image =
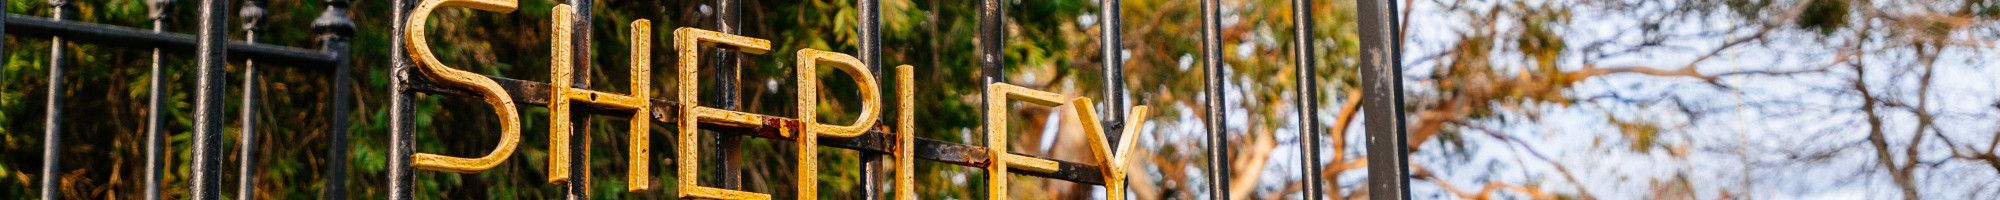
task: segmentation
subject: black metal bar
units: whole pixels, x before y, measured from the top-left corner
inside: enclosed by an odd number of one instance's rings
[[[413,107],[411,100],[413,94],[411,90],[413,73],[413,65],[403,47],[407,41],[400,37],[391,36],[389,57],[391,65],[390,111],[390,151],[388,171],[388,198],[394,200],[404,200],[411,199],[412,192],[411,157],[413,151],[412,118]],[[404,28],[406,19],[413,3],[408,0],[390,0],[392,4],[392,18],[391,35],[397,35],[405,32]],[[540,95],[521,95],[525,96],[542,96]]]
[[[1389,0],[1359,0],[1357,6],[1361,53],[1360,58],[1363,93],[1363,114],[1369,118],[1363,124],[1366,128],[1368,163],[1367,170],[1369,174],[1368,185],[1372,199],[1408,199],[1408,144],[1405,137],[1404,110],[1402,106],[1402,88],[1399,53],[1394,52],[1396,45],[1393,20],[1394,6]]]
[[[160,199],[160,190],[164,165],[162,146],[166,145],[163,137],[160,133],[164,114],[160,108],[165,103],[162,95],[165,90],[165,80],[162,52],[161,48],[152,48],[150,63],[148,105],[147,118],[145,178],[144,189],[144,200],[155,200]],[[163,33],[166,25],[165,21],[169,15],[172,0],[148,0],[149,16],[152,23],[152,33]]]
[[[1322,193],[1323,181],[1320,177],[1319,161],[1320,157],[1319,149],[1321,138],[1318,116],[1318,95],[1320,91],[1317,85],[1316,60],[1313,42],[1314,34],[1311,0],[1292,0],[1294,28],[1293,46],[1295,46],[1294,59],[1297,73],[1296,80],[1299,84],[1297,94],[1297,107],[1300,118],[1299,139],[1300,150],[1304,155],[1301,162],[1303,170],[1303,185],[1302,196],[1308,200],[1317,200],[1325,197]]]
[[[7,33],[19,36],[60,36],[67,41],[83,42],[106,46],[143,49],[148,48],[159,48],[171,53],[188,53],[196,50],[197,40],[196,36],[176,33],[162,33],[125,27],[77,22],[61,21],[45,18],[14,14],[6,14],[4,22],[11,29],[6,29]],[[314,50],[283,46],[228,41],[226,51],[234,56],[228,58],[239,59],[254,59],[263,60],[268,64],[298,67],[310,69],[324,69],[334,61],[333,56]]]
[[[1101,47],[1105,80],[1104,101],[1108,116],[1100,123],[1106,125],[1106,130],[1122,130],[1125,126],[1126,110],[1128,103],[1125,99],[1126,91],[1123,66],[1122,30],[1121,0],[1101,0],[1098,18],[1102,20],[1101,31]],[[1107,140],[1114,150],[1121,139],[1117,131],[1104,131]]]
[[[239,158],[237,199],[254,199],[255,181],[255,173],[254,166],[256,161],[254,151],[257,143],[255,131],[256,125],[256,110],[258,90],[257,86],[258,80],[256,61],[252,59],[246,59],[243,65],[243,79],[242,100],[239,142]],[[261,7],[265,3],[261,0],[245,0],[243,7],[239,9],[238,15],[244,23],[245,37],[245,43],[257,44],[257,32],[261,30],[265,10]]]
[[[709,85],[715,88],[712,92],[700,92],[701,103],[718,108],[730,110],[739,110],[740,88],[740,55],[732,48],[707,47],[700,52],[708,52],[708,57],[704,59],[700,77],[714,77],[707,79],[714,81]],[[742,145],[742,137],[732,134],[707,134],[701,139],[704,146],[717,148],[713,151],[701,151],[702,163],[718,163],[716,176],[704,176],[718,188],[738,190],[743,189],[741,171],[744,161],[741,148],[734,148]],[[737,0],[717,0],[712,3],[714,12],[707,17],[706,27],[723,33],[740,34],[739,26],[741,6]]]
[[[983,88],[993,83],[1003,82],[1004,50],[1004,11],[1001,0],[982,0],[978,12],[978,32],[977,36],[981,74],[980,84],[976,88]],[[991,109],[987,108],[988,103],[983,102],[988,96],[993,95],[989,91],[981,90],[980,112],[986,112]],[[984,145],[986,140],[973,139],[974,144]],[[986,133],[984,128],[980,128],[981,138],[991,133]],[[981,114],[981,121],[992,120],[986,118],[986,114]],[[988,187],[970,187],[976,190],[982,190]],[[1008,192],[1006,191],[984,191],[989,193],[994,192]]]
[[[348,0],[327,0],[325,9],[312,25],[315,33],[319,34],[318,38],[322,43],[321,51],[335,56],[334,69],[330,123],[331,128],[327,157],[328,163],[324,166],[325,186],[321,194],[322,199],[346,199],[346,186],[349,134],[347,124],[351,91],[349,37],[354,34],[353,22],[347,17],[349,4]]]
[[[56,176],[59,169],[61,143],[60,124],[63,89],[64,89],[63,77],[64,63],[63,48],[65,41],[62,36],[51,37],[51,49],[47,80],[48,86],[44,119],[44,155],[40,178],[42,199],[54,199],[59,184]],[[66,11],[69,6],[67,0],[50,0],[49,2],[53,9],[51,18],[55,21],[63,20]]]
[[[884,72],[881,61],[881,52],[880,48],[881,36],[880,26],[881,22],[879,0],[856,0],[856,7],[858,11],[857,18],[859,26],[857,31],[859,36],[859,58],[878,80],[886,80],[890,78],[883,76]],[[878,199],[880,181],[877,175],[881,174],[880,163],[883,155],[875,153],[860,153],[861,160],[860,165],[862,199]]]
[[[591,29],[592,25],[592,0],[567,0],[568,4],[574,6],[574,16],[570,17],[573,30],[571,30],[572,67],[573,77],[571,88],[590,88],[591,83],[590,79],[593,72],[591,59],[593,42]],[[570,175],[573,179],[564,183],[567,193],[566,198],[572,200],[579,200],[590,199],[590,190],[592,179],[589,172],[590,154],[590,136],[589,115],[572,115],[569,122],[574,125],[570,134],[571,143],[581,145],[570,145],[569,153],[571,153],[569,165],[578,170],[570,170]],[[543,91],[543,93],[523,93],[526,94],[551,94]],[[646,184],[644,183],[627,183],[631,184]]]
[[[1229,144],[1225,125],[1226,121],[1226,109],[1223,90],[1225,75],[1225,69],[1222,62],[1220,22],[1220,2],[1216,0],[1201,0],[1201,6],[1203,30],[1202,46],[1204,55],[1204,85],[1205,93],[1203,106],[1207,115],[1204,119],[1209,144],[1207,149],[1209,169],[1207,175],[1211,199],[1229,199],[1230,162],[1228,149]]]
[[[0,55],[8,55],[5,52],[6,47],[4,39],[0,39]],[[0,13],[5,13],[5,9],[7,4],[7,0],[0,0]],[[6,21],[4,17],[0,17],[0,32],[5,32],[5,21]],[[8,61],[7,56],[0,56],[0,63],[4,63]]]
[[[197,64],[197,83],[194,132],[192,150],[193,163],[190,178],[192,199],[218,199],[220,181],[222,152],[220,143],[221,125],[223,121],[222,94],[225,59],[225,53],[227,37],[227,0],[201,0],[199,4],[199,25],[196,44]]]

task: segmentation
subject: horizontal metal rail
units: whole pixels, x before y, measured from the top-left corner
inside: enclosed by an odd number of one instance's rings
[[[159,48],[165,52],[188,54],[193,53],[197,44],[195,36],[190,34],[156,32],[128,27],[67,21],[58,21],[47,18],[15,14],[5,14],[5,32],[12,35],[33,37],[62,36],[65,41],[134,48],[135,49]],[[261,63],[265,63],[319,70],[331,69],[338,59],[335,54],[324,52],[320,50],[263,44],[256,44],[240,41],[228,41],[226,49],[230,60],[256,59]]]
[[[987,148],[979,146],[922,138],[916,138],[913,142],[915,158],[971,167],[984,167],[988,166]],[[797,119],[764,115],[757,115],[764,121],[761,126],[747,128],[722,126],[705,122],[702,128],[728,134],[741,134],[747,136],[790,141],[795,139],[779,134],[783,132],[800,132],[803,123]],[[860,136],[849,138],[819,138],[818,145],[854,150],[866,153],[887,154],[891,148],[889,126],[876,126]],[[1054,172],[1044,173],[1025,170],[1014,172],[1020,174],[1097,185],[1104,184],[1102,173],[1096,165],[1059,160],[1048,158],[1041,158],[1056,161],[1060,164],[1060,169]],[[506,93],[532,95],[511,95],[515,103],[531,105],[548,106],[549,96],[532,94],[550,94],[552,87],[547,83],[488,76],[500,85]],[[477,96],[469,92],[437,84],[422,76],[411,76],[411,90],[460,96]],[[664,123],[675,122],[674,113],[678,112],[678,103],[670,100],[656,98],[650,100],[653,121]],[[587,108],[589,106],[577,106],[573,112],[616,117],[629,116],[629,112]]]

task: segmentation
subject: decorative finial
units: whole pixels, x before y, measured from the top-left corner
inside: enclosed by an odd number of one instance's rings
[[[353,23],[348,16],[348,11],[349,1],[345,0],[325,0],[327,9],[313,22],[313,30],[317,33],[324,39],[332,39],[326,37],[345,38],[354,34],[354,27]]]
[[[246,0],[244,5],[239,10],[239,16],[244,22],[243,29],[251,31],[261,30],[266,10],[263,8],[265,3],[263,0]]]
[[[169,7],[171,7],[174,2],[173,0],[148,0],[147,4],[149,8],[149,19],[154,20],[163,20],[170,14]]]

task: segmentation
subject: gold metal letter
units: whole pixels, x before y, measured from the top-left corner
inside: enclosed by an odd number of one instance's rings
[[[1058,164],[1054,161],[1007,153],[1008,142],[1006,110],[1009,99],[1022,100],[1029,103],[1048,106],[1057,106],[1061,104],[1059,94],[1025,88],[1004,83],[993,83],[988,85],[987,92],[992,95],[987,97],[987,135],[986,139],[989,163],[987,167],[988,174],[989,199],[1008,199],[1007,180],[1012,178],[1006,171],[1010,168],[1015,168],[1045,172],[1052,172],[1058,170]]]
[[[1007,180],[1011,178],[1007,172],[1009,168],[1048,172],[1056,171],[1061,166],[1055,161],[1007,153],[1006,110],[1007,100],[1014,99],[1045,106],[1060,106],[1058,94],[1030,89],[1003,83],[994,83],[989,85],[988,92],[994,96],[988,96],[988,130],[987,139],[989,159],[988,171],[989,199],[1008,199]],[[1136,136],[1149,110],[1146,106],[1133,106],[1131,115],[1126,119],[1127,127],[1123,130],[1118,150],[1114,151],[1109,147],[1095,111],[1088,107],[1094,104],[1090,98],[1078,97],[1071,102],[1068,115],[1080,122],[1091,144],[1093,154],[1100,162],[1099,166],[1106,186],[1108,199],[1117,200],[1124,198],[1124,190],[1125,168],[1131,161],[1130,153],[1138,140]]]
[[[501,134],[498,147],[486,155],[478,158],[464,158],[425,153],[417,153],[413,155],[413,167],[418,169],[460,173],[475,173],[489,169],[504,161],[512,154],[519,142],[519,122],[515,106],[510,95],[491,79],[479,74],[453,69],[441,63],[429,48],[425,32],[425,27],[429,14],[434,10],[441,7],[461,7],[505,13],[515,10],[517,5],[516,0],[427,0],[422,2],[411,12],[405,27],[403,37],[407,42],[405,48],[411,52],[410,57],[428,77],[454,87],[464,88],[483,97],[486,102],[494,109],[501,123]]]
[[[629,96],[576,88],[571,88],[573,77],[572,49],[570,16],[575,12],[573,7],[565,4],[556,6],[553,16],[553,41],[551,79],[552,95],[549,107],[551,111],[550,127],[549,182],[562,182],[568,179],[571,141],[570,106],[572,102],[592,104],[596,106],[631,111],[628,146],[627,191],[643,191],[651,189],[649,166],[650,151],[649,147],[650,111],[650,60],[651,34],[650,21],[642,19],[631,22],[631,42],[630,69],[631,91]]]
[[[679,106],[677,122],[677,142],[678,198],[747,199],[771,199],[768,194],[755,193],[700,186],[696,183],[698,179],[697,166],[699,153],[697,147],[698,126],[700,121],[721,121],[725,124],[750,125],[758,125],[762,123],[751,114],[699,106],[696,98],[698,81],[697,71],[699,44],[721,44],[737,47],[740,52],[760,54],[770,49],[770,43],[766,40],[717,32],[695,28],[677,28],[674,33],[674,44],[679,60],[677,66],[678,81],[677,88],[677,102],[682,102]]]
[[[817,136],[821,134],[831,137],[845,138],[859,136],[875,124],[879,114],[879,97],[876,81],[869,69],[861,68],[862,64],[858,59],[846,54],[812,49],[802,49],[797,52],[797,86],[799,91],[797,95],[797,118],[804,124],[803,129],[796,137],[797,152],[797,190],[799,199],[810,199],[817,198],[817,142]],[[854,77],[861,99],[862,111],[853,124],[842,126],[822,124],[816,120],[818,100],[818,87],[819,79],[816,73],[816,67],[819,62],[833,63],[833,67]]]
[[[896,175],[894,180],[895,190],[892,199],[901,200],[908,200],[914,198],[913,173],[913,138],[916,133],[913,124],[914,114],[913,103],[913,67],[909,65],[896,66],[897,81],[896,85],[897,105],[898,115],[896,125],[895,148],[890,152],[894,158]]]
[[[1150,109],[1146,106],[1137,106],[1133,107],[1125,122],[1126,126],[1120,134],[1118,149],[1113,151],[1108,143],[1095,111],[1090,109],[1089,105],[1095,105],[1090,98],[1078,98],[1073,101],[1070,116],[1080,122],[1090,143],[1094,157],[1100,161],[1099,165],[1105,183],[1107,199],[1114,200],[1124,200],[1126,169],[1133,159],[1130,153],[1138,141],[1137,134],[1143,125],[1145,117]]]

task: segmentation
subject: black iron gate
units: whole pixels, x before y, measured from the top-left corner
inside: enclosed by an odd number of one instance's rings
[[[3,16],[5,33],[17,36],[51,38],[48,91],[63,91],[64,49],[65,42],[78,42],[125,48],[152,49],[148,113],[160,113],[163,87],[163,55],[171,53],[189,53],[196,59],[195,120],[192,149],[191,191],[193,199],[217,199],[220,192],[223,152],[228,150],[221,149],[223,113],[224,64],[232,59],[244,61],[244,82],[253,83],[258,80],[257,64],[272,63],[309,69],[316,73],[330,73],[334,83],[332,115],[326,118],[334,128],[329,156],[345,157],[347,139],[345,118],[348,104],[348,40],[355,28],[348,18],[348,0],[325,0],[323,13],[310,25],[320,43],[318,50],[256,43],[256,33],[263,28],[264,4],[261,0],[246,0],[238,13],[246,33],[244,41],[227,41],[228,1],[204,0],[197,2],[199,27],[194,35],[164,32],[173,0],[147,0],[152,27],[150,31],[124,27],[66,21],[73,2],[66,0],[49,0],[53,15],[46,18],[13,14]],[[64,101],[59,93],[51,92],[46,101],[43,162],[39,178],[42,199],[56,199],[57,175],[62,132],[58,124],[64,119],[60,110]],[[145,178],[145,198],[158,199],[163,167],[162,153],[163,139],[160,131],[161,115],[153,114],[147,120]],[[255,112],[253,105],[259,95],[255,87],[244,87],[242,116],[248,117]],[[322,197],[332,199],[344,199],[343,179],[330,178]],[[249,163],[253,145],[243,143],[237,151],[247,160],[238,168],[237,173],[249,174],[254,170]],[[245,120],[241,135],[246,143],[256,136],[248,126],[255,126],[254,120]],[[252,199],[252,184],[242,184],[237,199]],[[345,168],[329,167],[323,173],[336,177],[344,177]],[[330,159],[331,165],[346,166],[343,159]],[[249,183],[249,175],[236,181]]]
[[[317,50],[257,43],[256,32],[264,27],[262,0],[244,0],[238,13],[246,33],[244,41],[227,41],[228,0],[198,0],[198,32],[192,35],[162,31],[174,0],[147,0],[153,25],[150,31],[124,27],[65,21],[69,0],[49,0],[54,16],[42,17],[6,14],[0,30],[15,36],[46,37],[52,41],[48,90],[62,91],[64,42],[81,42],[120,47],[153,49],[148,113],[159,113],[163,54],[188,51],[195,56],[197,77],[191,189],[193,199],[218,199],[221,171],[221,134],[224,61],[243,60],[245,86],[258,80],[257,64],[277,63],[330,73],[334,83],[331,122],[333,128],[328,155],[335,158],[346,157],[349,72],[349,40],[355,29],[348,17],[349,0],[326,0],[323,12],[311,25],[321,45]],[[1358,0],[1364,111],[1367,116],[1402,116],[1398,33],[1391,0]],[[444,86],[417,74],[402,37],[391,37],[391,62],[389,194],[391,199],[408,199],[413,192],[411,96],[418,92],[473,97],[471,92]],[[1370,119],[1365,123],[1369,155],[1369,165],[1369,177],[1399,177],[1370,179],[1367,186],[1373,199],[1406,199],[1408,175],[1402,117]],[[1120,0],[1102,0],[1098,18],[1106,21],[1101,35],[1106,83],[1104,108],[1114,108],[1105,122],[1109,134],[1124,128],[1126,94],[1120,52]],[[576,80],[568,86],[487,76],[510,94],[547,94],[557,87],[588,88],[590,30],[590,0],[564,0],[578,9],[570,19],[575,62]],[[1296,51],[1294,67],[1298,68],[1301,120],[1316,121],[1317,90],[1311,41],[1310,0],[1292,0]],[[1205,96],[1207,135],[1209,199],[1228,199],[1228,146],[1229,138],[1219,120],[1226,116],[1221,95]],[[981,0],[978,9],[982,84],[996,83],[1002,77],[1004,33],[1002,0]],[[1221,94],[1224,75],[1221,61],[1219,0],[1201,0],[1206,94]],[[917,138],[912,146],[916,159],[974,167],[990,166],[987,147]],[[40,177],[41,199],[54,199],[59,145],[62,96],[51,93],[46,101],[44,156]],[[858,137],[818,139],[819,145],[863,152],[863,174],[875,174],[883,156],[898,148],[889,141],[888,127],[876,127]],[[859,8],[860,61],[874,72],[880,72],[880,18],[877,0],[856,0]],[[801,120],[766,116],[762,125],[703,129],[720,133],[711,145],[730,144],[744,136],[792,141],[782,133],[796,132]],[[158,199],[162,171],[160,115],[150,115],[147,120],[145,198]],[[1098,185],[1106,183],[1096,165],[1056,160],[1059,168],[1048,172],[1022,171],[1027,175]],[[716,0],[710,29],[735,34],[741,7],[733,0]],[[345,167],[327,167],[322,199],[345,199]],[[1320,138],[1314,123],[1301,123],[1303,161],[1316,164]],[[236,173],[252,174],[252,120],[245,121],[238,151],[245,160]],[[649,98],[653,123],[671,122],[679,101]],[[417,4],[411,0],[391,0],[394,9],[392,33],[400,36],[409,13]],[[587,170],[571,170],[571,176],[585,178],[564,183],[572,198],[587,198]],[[740,53],[714,48],[703,67],[731,66]],[[249,117],[259,93],[254,87],[244,87],[242,117]],[[554,96],[518,95],[510,101],[547,107]],[[1322,196],[1323,180],[1309,177],[1303,195],[1314,200]],[[881,191],[874,176],[864,176],[861,191],[871,199]],[[254,199],[249,176],[242,176],[237,199]],[[741,188],[741,181],[726,175],[715,180],[721,188]],[[702,103],[735,110],[738,103],[721,97]],[[633,114],[596,108],[582,114],[616,116]],[[572,150],[572,166],[583,163],[589,151]],[[712,158],[740,153],[725,147],[707,156]],[[740,161],[721,160],[724,169],[740,168]],[[344,159],[330,159],[330,166],[347,166]],[[734,76],[732,70],[707,70],[725,76]],[[1319,174],[1318,169],[1308,166],[1302,174]],[[584,138],[583,130],[574,130],[571,138]],[[725,87],[734,87],[733,79],[723,79]],[[1109,135],[1111,143],[1125,138]]]

